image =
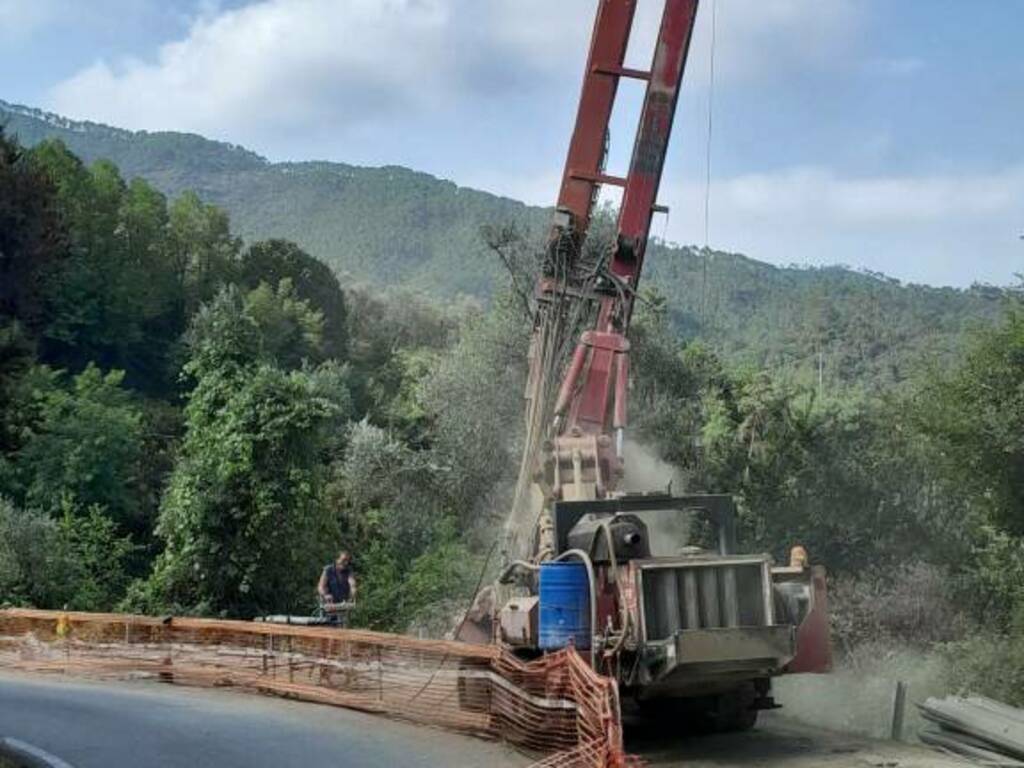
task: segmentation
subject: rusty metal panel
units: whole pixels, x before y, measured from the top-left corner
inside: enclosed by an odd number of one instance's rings
[[[667,0],[665,7],[632,158],[620,211],[618,226],[620,241],[611,265],[611,271],[634,286],[638,280],[660,182],[697,10],[698,0]]]
[[[824,673],[832,670],[832,654],[827,606],[827,589],[825,569],[821,566],[813,566],[809,572],[810,588],[810,610],[801,623],[798,630],[796,655],[787,668],[787,672],[799,673]]]
[[[637,562],[641,617],[641,634],[644,641],[666,640],[678,629],[740,628],[770,626],[774,624],[773,589],[770,573],[771,559],[765,555],[753,555],[724,557],[708,553],[680,558],[656,558]]]
[[[792,657],[795,651],[795,631],[792,626],[778,626],[747,628],[729,628],[689,630],[678,633],[675,639],[675,655],[677,664],[735,662],[759,659],[777,659],[779,668]]]
[[[529,596],[511,599],[501,608],[499,622],[502,639],[510,645],[517,646],[536,647],[538,638],[538,610],[539,598],[534,596]]]
[[[608,127],[618,87],[619,77],[609,73],[621,70],[625,57],[636,8],[636,0],[600,0],[581,92],[576,121],[565,168],[557,207],[570,211],[574,216],[581,235],[585,236],[594,199],[599,183],[596,179],[602,174]]]

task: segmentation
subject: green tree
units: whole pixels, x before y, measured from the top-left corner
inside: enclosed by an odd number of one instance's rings
[[[344,369],[332,364],[287,373],[264,356],[260,326],[247,312],[236,291],[225,291],[198,315],[190,335],[191,356],[184,371],[196,381],[185,408],[186,434],[163,501],[157,533],[166,546],[149,580],[135,589],[129,604],[151,610],[166,609],[244,616],[275,610],[308,610],[317,573],[337,541],[337,519],[322,502],[327,459],[335,448],[340,425],[349,409]]]
[[[16,142],[4,135],[0,126],[0,330],[16,322],[35,334],[46,324],[47,286],[59,268],[66,254],[65,232],[57,209],[56,192],[49,179]]]
[[[450,601],[461,601],[463,610],[471,596],[471,580],[479,566],[470,553],[470,536],[458,527],[459,515],[448,494],[453,471],[436,465],[430,451],[412,449],[383,430],[364,421],[349,427],[344,458],[336,467],[328,496],[330,506],[340,511],[342,544],[353,553],[360,580],[360,595],[354,621],[377,629],[405,631],[414,620],[432,626],[434,618],[448,623],[457,612]],[[441,629],[450,629],[450,622]]]
[[[0,321],[0,494],[11,488],[13,467],[11,463],[22,445],[26,436],[25,426],[31,421],[20,407],[24,401],[25,389],[23,385],[26,375],[32,370],[34,363],[34,345],[22,325],[17,321],[6,323]]]
[[[344,361],[347,357],[347,340],[348,334],[345,296],[335,275],[327,265],[311,256],[293,243],[285,240],[273,239],[252,244],[241,255],[239,274],[241,282],[250,288],[257,288],[262,282],[278,287],[283,279],[289,280],[297,296],[321,314],[323,319],[323,354],[328,358]]]
[[[920,430],[932,443],[937,461],[946,475],[955,479],[955,486],[991,521],[1017,536],[1024,536],[1024,304],[1017,302],[1008,306],[1004,319],[996,326],[975,332],[964,360],[950,376],[935,370],[915,397]]]
[[[60,607],[70,596],[74,581],[73,563],[64,546],[58,523],[46,514],[33,510],[24,510],[17,507],[7,498],[0,497],[0,604],[23,605],[45,608]]]
[[[275,288],[263,281],[245,297],[245,311],[253,319],[260,333],[263,354],[283,368],[291,369],[299,367],[305,362],[320,362],[323,358],[323,317],[321,313],[311,308],[309,302],[299,299],[289,278],[282,278]]]
[[[387,412],[404,381],[401,366],[395,359],[396,355],[433,351],[439,353],[447,348],[457,333],[459,320],[467,314],[467,308],[451,304],[440,307],[424,295],[403,290],[379,292],[355,288],[347,293],[349,354],[353,372],[353,395],[359,411],[370,414],[377,423],[391,424],[391,416]]]
[[[0,497],[0,603],[51,609],[67,606],[73,610],[110,611],[121,598],[127,586],[135,548],[130,539],[119,534],[113,521],[96,505],[86,510],[77,509],[69,500],[65,500],[61,517],[57,519],[39,511],[18,509],[7,499]]]
[[[229,219],[226,213],[215,206],[203,203],[195,192],[188,191],[174,200],[169,209],[169,245],[171,262],[184,298],[184,316],[191,317],[201,304],[212,299],[221,288],[237,279],[239,269],[238,258],[242,242],[231,233]]]
[[[58,142],[45,142],[33,150],[32,160],[54,187],[57,211],[66,234],[68,256],[48,285],[49,315],[42,351],[44,361],[79,372],[91,361],[106,369],[124,369],[128,384],[154,394],[166,394],[174,389],[167,357],[184,328],[184,296],[169,255],[166,199],[139,178],[126,185],[115,165],[103,160],[88,168]]]
[[[44,369],[37,372],[26,407],[38,413],[30,427],[34,430],[16,457],[17,472],[27,505],[55,514],[60,513],[62,502],[66,497],[82,508],[98,505],[124,530],[144,530],[150,523],[138,498],[137,484],[142,438],[142,419],[130,393],[121,388],[123,373],[116,371],[105,374],[91,365],[64,385],[61,374]]]
[[[523,401],[519,395],[525,388],[527,347],[529,342],[528,325],[514,299],[504,294],[487,314],[472,316],[463,323],[458,341],[423,381],[420,395],[423,408],[430,418],[434,461],[452,470],[446,487],[452,508],[457,512],[460,524],[480,524],[482,514],[503,516],[506,510],[497,511],[490,497],[500,480],[514,479],[518,466],[517,442],[523,422]]]
[[[63,566],[74,578],[65,603],[72,609],[86,611],[112,611],[123,598],[129,585],[139,550],[128,536],[121,535],[116,524],[101,506],[93,504],[83,511],[66,499],[59,525],[61,549],[70,562]]]

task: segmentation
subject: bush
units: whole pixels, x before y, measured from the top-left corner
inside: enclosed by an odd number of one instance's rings
[[[44,369],[33,372],[36,394],[32,406],[39,409],[39,422],[21,450],[17,462],[25,489],[25,504],[59,515],[63,498],[71,495],[79,505],[101,504],[110,516],[127,527],[139,522],[138,467],[141,456],[142,426],[141,414],[129,392],[122,387],[123,373],[115,370],[105,374],[91,364],[82,372],[68,379],[68,386],[63,385],[63,375]]]
[[[1004,632],[1016,622],[1018,629],[1024,629],[1024,538],[1011,535],[992,526],[983,526],[976,532],[972,555],[966,569],[965,588],[968,593],[965,597],[965,603],[971,605],[984,627],[991,633]]]
[[[843,654],[850,655],[861,646],[881,644],[896,647],[926,648],[935,642],[946,642],[963,639],[971,623],[955,601],[957,584],[948,572],[931,564],[915,563],[900,569],[893,569],[885,575],[850,579],[837,579],[830,586],[829,600],[833,637]]]
[[[67,602],[71,609],[87,611],[110,611],[122,600],[128,588],[130,565],[140,550],[129,537],[119,537],[116,524],[99,505],[93,505],[83,512],[74,508],[70,503],[65,503],[64,514],[59,524],[63,550],[73,561],[67,569],[74,574],[74,586]]]
[[[353,615],[354,624],[387,631],[414,631],[419,635],[442,636],[453,628],[458,616],[468,608],[473,596],[472,591],[480,564],[459,540],[454,525],[449,521],[430,527],[431,542],[424,552],[410,562],[401,560],[394,552],[398,545],[386,539],[373,542],[359,559],[357,608]]]
[[[1012,635],[978,635],[962,641],[943,645],[940,650],[948,665],[948,685],[956,692],[981,694],[1014,706],[1024,706],[1024,635],[1018,632]]]
[[[129,539],[118,537],[115,523],[95,504],[83,513],[65,499],[63,517],[58,521],[36,510],[20,510],[7,500],[0,498],[0,603],[49,609],[65,606],[75,610],[110,611],[123,596],[128,584],[128,566],[137,549]]]
[[[20,510],[7,499],[0,498],[0,604],[49,608],[58,607],[68,600],[75,580],[74,564],[62,539],[59,525],[43,513],[33,510]]]

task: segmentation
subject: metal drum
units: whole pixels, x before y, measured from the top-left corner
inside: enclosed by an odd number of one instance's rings
[[[539,588],[539,647],[543,650],[556,650],[566,647],[570,641],[580,650],[589,649],[591,645],[590,608],[590,591],[586,566],[580,562],[543,562],[540,567]]]

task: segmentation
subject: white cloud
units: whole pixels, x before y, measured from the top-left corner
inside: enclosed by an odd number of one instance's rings
[[[450,20],[448,10],[439,0],[272,0],[197,18],[184,39],[161,46],[154,63],[132,60],[115,63],[100,61],[53,88],[50,103],[55,109],[138,128],[180,128],[221,133],[237,131],[250,136],[264,123],[304,124],[327,116],[358,124],[364,116],[390,112],[396,105],[428,101],[437,91],[436,82],[450,72],[444,32]]]
[[[712,183],[710,245],[778,263],[854,264],[911,280],[962,285],[978,280],[1007,285],[1024,263],[1024,251],[1017,237],[1024,221],[1024,165],[989,174],[911,176],[843,177],[824,167],[795,167],[768,173],[741,175]],[[668,237],[682,242],[702,244],[704,188],[699,182],[666,183],[662,197],[672,208]]]
[[[100,60],[52,88],[47,106],[60,112],[134,128],[192,130],[259,144],[282,129],[363,130],[382,119],[401,118],[414,130],[417,118],[447,109],[473,109],[476,100],[534,92],[538,98],[574,94],[591,29],[595,0],[382,0],[264,0],[226,11],[209,4],[182,39],[162,45],[151,60]],[[815,62],[821,65],[855,35],[857,15],[852,0],[765,0],[755,3],[719,0],[719,69],[722,77],[750,77]],[[649,57],[661,2],[641,0],[632,50]],[[706,68],[710,1],[704,4],[691,58],[696,78]],[[20,0],[0,0],[17,8],[30,7]]]
[[[24,42],[43,33],[58,30],[73,40],[72,46],[93,38],[99,31],[103,36],[118,34],[123,39],[130,39],[156,24],[169,25],[176,30],[188,21],[184,9],[178,9],[163,0],[40,0],[0,0],[0,38],[12,42]],[[59,56],[61,52],[57,51],[50,55]]]
[[[261,0],[229,11],[208,3],[182,36],[143,60],[101,60],[53,88],[47,106],[63,113],[135,128],[193,130],[294,159],[322,156],[358,162],[402,162],[545,206],[554,197],[597,0]],[[795,166],[768,173],[734,175],[714,182],[711,201],[711,244],[779,263],[853,263],[911,279],[964,284],[974,278],[1006,283],[1020,261],[1024,167],[993,174],[855,177],[818,166]],[[794,73],[859,69],[893,77],[916,75],[927,63],[913,58],[865,58],[865,4],[847,0],[704,0],[692,47],[686,90],[691,95],[707,82],[712,5],[717,2],[716,74],[722,86],[755,84],[781,93]],[[703,238],[703,186],[667,178],[662,200],[673,208],[666,233],[670,239],[699,243]],[[644,68],[648,64],[662,0],[640,0],[629,64]],[[871,158],[891,151],[892,135],[876,128],[863,149]],[[13,10],[31,7],[18,0],[0,0],[0,21]],[[681,125],[701,141],[702,129],[692,115]],[[617,133],[632,137],[631,121]]]
[[[792,167],[766,173],[740,175],[712,182],[710,202],[710,244],[713,248],[741,253],[776,264],[851,265],[878,271],[909,281],[965,286],[975,281],[1004,285],[1016,282],[1013,274],[1024,271],[1024,247],[1018,238],[1024,229],[1024,164],[995,173],[958,175],[844,177],[825,167]],[[654,236],[685,244],[703,245],[704,184],[697,180],[666,177],[659,200],[671,208],[668,218],[656,217],[651,230]],[[460,180],[537,205],[551,205],[560,178],[555,174],[511,176],[486,174]],[[611,190],[601,197],[615,203],[617,191]]]
[[[1015,208],[1024,197],[1024,169],[1018,168],[997,174],[966,176],[839,178],[827,169],[810,167],[788,169],[778,173],[745,175],[719,183],[714,192],[742,215],[772,218],[782,215],[798,214],[831,221],[838,226],[885,226],[935,222],[952,217],[963,219],[981,217]]]

